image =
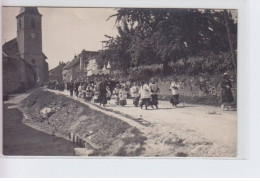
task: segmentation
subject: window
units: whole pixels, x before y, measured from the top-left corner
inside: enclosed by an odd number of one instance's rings
[[[33,19],[31,19],[31,28],[35,28],[35,20]]]

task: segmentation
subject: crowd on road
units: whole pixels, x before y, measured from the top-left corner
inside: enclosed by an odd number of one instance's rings
[[[99,103],[100,105],[105,107],[110,101],[111,99],[115,99],[115,103],[118,105],[123,106],[127,105],[127,98],[131,98],[135,107],[139,106],[142,108],[148,109],[149,107],[158,109],[158,94],[160,93],[160,89],[157,82],[154,78],[147,82],[143,81],[130,83],[131,82],[119,82],[118,80],[107,78],[101,78],[95,80],[91,79],[81,80],[77,80],[66,83],[58,83],[57,81],[49,82],[47,86],[50,90],[51,89],[62,91],[66,90],[70,92],[70,96],[75,96],[79,98],[83,99],[88,102],[92,101],[95,103]],[[173,106],[177,106],[180,102],[179,101],[179,91],[178,93],[179,85],[177,79],[173,79],[169,88],[172,94],[171,102]]]
[[[99,104],[105,107],[109,103],[111,99],[115,99],[115,103],[118,105],[123,106],[127,105],[127,98],[132,98],[133,104],[136,107],[140,106],[142,110],[142,108],[148,109],[149,107],[158,109],[158,97],[160,90],[157,79],[153,78],[149,81],[133,82],[120,82],[117,80],[109,78],[98,78],[94,79],[87,79],[77,80],[66,83],[58,83],[57,81],[49,82],[47,88],[62,91],[66,90],[70,92],[70,96],[75,96],[88,102],[92,101]],[[231,104],[234,100],[231,89],[232,85],[230,80],[226,72],[223,76],[221,83],[222,93],[221,91],[222,108],[224,109]],[[179,98],[179,93],[180,85],[177,79],[174,77],[169,85],[169,90],[171,93],[171,97],[170,102],[175,108],[180,103]]]

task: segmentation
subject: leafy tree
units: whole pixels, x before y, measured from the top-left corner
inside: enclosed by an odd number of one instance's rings
[[[180,59],[195,55],[212,51],[216,53],[222,51],[228,51],[229,47],[223,11],[190,9],[154,9],[132,8],[120,8],[115,15],[110,16],[115,17],[119,35],[116,38],[110,37],[107,43],[108,47],[108,56],[113,61],[117,62],[117,65],[125,70],[131,66],[136,66],[155,63],[163,65],[164,72],[167,74],[171,72],[169,62],[175,62]],[[236,25],[229,12],[230,25],[232,34],[236,35]],[[236,36],[233,37],[234,47],[236,44]]]

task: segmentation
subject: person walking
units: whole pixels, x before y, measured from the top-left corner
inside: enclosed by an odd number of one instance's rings
[[[108,86],[106,86],[106,97],[108,104],[110,104],[111,96],[112,95],[110,89],[110,87]]]
[[[81,82],[78,88],[78,93],[79,91],[78,98],[82,98],[83,96],[83,87]]]
[[[179,103],[179,92],[178,88],[179,90],[179,85],[177,79],[175,78],[176,79],[172,79],[171,84],[169,90],[171,91],[172,95],[170,102],[173,106],[177,107],[177,106]]]
[[[99,93],[98,88],[95,82],[94,84],[93,88],[94,86],[93,90],[94,94],[93,99],[94,103],[98,103]]]
[[[125,87],[126,86],[122,86],[119,92],[119,103],[121,106],[125,106],[127,103],[126,98],[127,100],[127,93]]]
[[[153,107],[153,104],[156,108],[157,110],[158,108],[158,94],[160,90],[157,83],[156,84],[155,79],[152,79],[150,85],[149,83],[149,87],[151,95],[151,107]]]
[[[100,107],[102,104],[104,108],[107,103],[107,99],[106,96],[107,92],[106,87],[107,85],[106,80],[103,80],[100,84],[98,90],[99,88],[99,99]]]
[[[150,102],[151,94],[150,96],[149,86],[146,84],[145,83],[144,81],[141,82],[141,86],[139,92],[141,101],[140,104],[141,110],[145,104],[145,109],[148,109],[149,104],[150,106]]]
[[[130,91],[131,91],[131,94],[133,98],[133,104],[136,106],[134,107],[138,107],[140,97],[139,93],[139,89],[140,89],[137,85],[135,81],[133,85],[133,86]]]
[[[226,73],[225,72],[221,81],[221,89],[222,87],[221,94],[221,100],[222,104],[221,107],[224,111],[224,109],[227,109],[232,106],[229,105],[234,101],[234,98],[231,90],[232,86],[231,81],[229,78],[228,74]]]
[[[75,94],[78,99],[79,92],[78,87],[79,89],[79,84],[78,80],[75,80],[74,85],[73,84]]]
[[[71,96],[73,96],[74,87],[73,84],[72,80],[69,84],[70,97]]]
[[[115,102],[118,106],[119,102],[119,96],[120,88],[120,84],[116,84],[116,86],[113,91],[114,96],[115,100]]]
[[[89,84],[88,84],[86,88],[86,96],[85,100],[87,101],[91,101],[93,90],[92,86]]]

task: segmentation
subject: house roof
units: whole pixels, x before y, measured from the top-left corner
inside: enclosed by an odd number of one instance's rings
[[[79,64],[80,60],[80,56],[83,56],[83,59],[93,58],[95,56],[100,52],[92,51],[88,51],[84,50],[81,52],[82,53],[76,56],[74,56],[74,59],[69,62],[63,69],[63,70],[72,68],[73,67],[78,64]]]
[[[39,12],[37,8],[38,7],[21,7],[20,12],[16,17],[18,17],[23,14],[30,14],[42,16]]]
[[[80,59],[79,61],[79,56],[75,56],[74,59],[69,62],[63,69],[63,70],[72,68],[74,66],[79,63]]]
[[[62,63],[60,64],[56,67],[50,70],[49,73],[50,77],[52,74],[60,73],[60,75],[63,69],[67,64],[66,63]]]

